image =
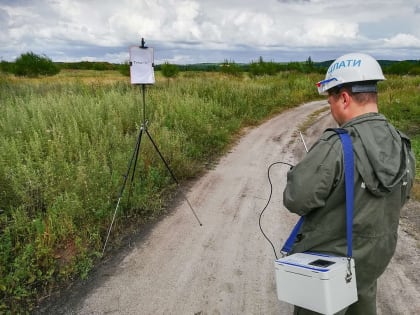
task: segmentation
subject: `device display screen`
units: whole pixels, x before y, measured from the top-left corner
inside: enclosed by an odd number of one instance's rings
[[[321,259],[317,259],[317,260],[311,262],[308,264],[314,266],[319,267],[328,267],[334,264],[335,264],[335,262]]]

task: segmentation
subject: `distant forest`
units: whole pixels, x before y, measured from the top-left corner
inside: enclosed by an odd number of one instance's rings
[[[311,72],[319,72],[324,73],[328,67],[334,60],[330,60],[321,62],[312,62],[310,58],[303,62],[278,63],[270,61],[263,61],[261,57],[258,61],[247,63],[236,63],[233,61],[226,61],[219,63],[176,64],[180,71],[220,71],[224,66],[233,65],[240,68],[244,72],[249,71],[252,65],[264,63],[274,65],[278,71],[297,70],[303,70],[302,72],[308,72],[304,70],[312,70]],[[404,74],[419,75],[420,73],[420,60],[406,60],[402,61],[384,60],[378,60],[384,72],[384,73],[406,75]],[[80,61],[82,62],[62,63],[55,63],[62,69],[75,69],[98,70],[120,70],[124,65],[105,62],[96,62]],[[155,70],[160,71],[162,65],[155,65]],[[127,68],[128,64],[124,64]]]
[[[263,74],[273,74],[282,71],[314,72],[325,73],[328,67],[334,60],[330,60],[321,62],[313,62],[310,56],[306,61],[300,62],[279,63],[271,61],[264,61],[261,56],[258,61],[254,61],[250,63],[236,63],[233,61],[226,61],[219,63],[175,64],[179,71],[197,71],[230,72],[225,70],[229,69],[241,72],[252,72],[256,69],[260,68],[264,68]],[[117,70],[124,74],[129,75],[129,66],[127,62],[123,64],[118,64],[106,62],[90,61],[81,61],[79,62],[54,62],[58,69],[83,70],[95,70],[99,71],[112,70]],[[385,74],[416,75],[420,75],[420,60],[406,60],[402,61],[384,60],[378,60]],[[0,70],[4,72],[13,72],[14,62],[1,61],[0,66]],[[162,64],[158,64],[154,66],[156,71],[161,70]]]

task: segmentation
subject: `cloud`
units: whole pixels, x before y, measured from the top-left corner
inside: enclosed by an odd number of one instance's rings
[[[353,23],[347,23],[333,20],[315,19],[311,19],[306,21],[301,25],[292,29],[288,30],[285,34],[284,40],[290,45],[302,47],[310,47],[315,45],[319,47],[335,46],[339,42],[345,45],[347,45],[354,42],[358,35],[358,25]]]
[[[7,30],[10,22],[10,17],[7,11],[0,9],[0,29],[3,30]],[[0,34],[0,41],[2,41],[2,42],[8,39],[8,35],[7,31],[1,31]]]
[[[157,48],[156,53],[169,60],[201,60],[237,56],[241,58],[248,58],[271,52],[271,56],[285,55],[293,57],[293,52],[305,54],[323,54],[328,58],[337,51],[369,49],[379,51],[391,46],[395,48],[391,55],[403,49],[414,56],[419,56],[417,41],[420,36],[420,19],[416,18],[420,10],[419,0],[371,0],[345,0],[332,2],[325,0],[230,0],[144,0],[140,1],[124,0],[115,1],[109,0],[37,0],[0,0],[0,56],[10,59],[28,50],[48,55],[53,59],[93,58],[114,60],[123,54],[131,44],[139,44],[142,36],[149,45]]]
[[[298,3],[309,3],[312,1],[310,0],[277,0],[278,2],[283,3],[291,3],[293,4]]]
[[[384,39],[385,45],[387,47],[393,47],[402,48],[413,47],[420,48],[420,38],[417,37],[410,34],[397,34],[397,35],[389,39]]]

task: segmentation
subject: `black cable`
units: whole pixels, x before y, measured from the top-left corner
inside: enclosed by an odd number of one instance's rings
[[[290,164],[285,162],[273,162],[268,168],[268,175],[267,173],[269,183],[270,185],[270,192],[268,200],[266,204],[262,210],[259,217],[259,227],[262,233],[265,238],[270,244],[274,252],[276,259],[278,259],[276,251],[274,245],[264,232],[262,228],[261,223],[262,216],[269,204],[271,200],[273,189],[273,187],[270,176],[270,171],[273,166],[277,164],[282,164],[287,165],[291,167],[293,167],[294,166]]]

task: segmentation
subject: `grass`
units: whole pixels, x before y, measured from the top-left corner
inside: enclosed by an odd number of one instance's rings
[[[112,71],[62,71],[59,75],[49,78],[29,79],[0,75],[0,313],[19,313],[31,310],[40,297],[47,296],[58,286],[78,277],[86,277],[99,258],[127,167],[142,120],[142,97],[140,87],[130,85],[128,78]],[[197,177],[224,152],[243,127],[254,125],[286,109],[310,100],[319,99],[313,84],[321,78],[316,74],[281,73],[275,76],[257,77],[231,77],[215,73],[195,73],[185,72],[169,83],[157,72],[155,85],[146,87],[146,115],[148,119],[148,129],[180,182]],[[129,229],[159,218],[176,191],[175,185],[148,140],[141,143],[141,152],[134,181],[129,180],[131,194],[124,195],[111,236],[110,247],[118,245],[116,240]],[[419,103],[419,79],[415,77],[392,77],[381,86],[381,109],[399,128],[411,135],[418,162],[420,158]]]

